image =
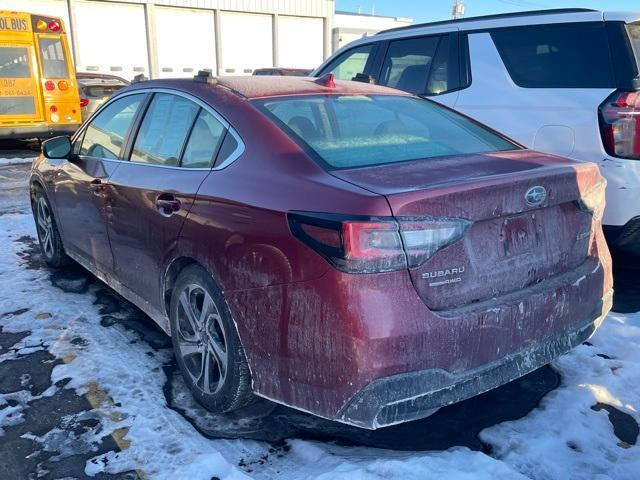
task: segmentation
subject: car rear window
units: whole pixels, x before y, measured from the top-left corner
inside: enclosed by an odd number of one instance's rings
[[[605,29],[602,22],[575,23],[531,26],[493,30],[491,35],[510,75],[515,83],[521,87],[538,88],[611,88],[616,86]]]
[[[82,86],[82,92],[86,97],[91,98],[105,98],[110,96],[117,91],[126,86],[125,84],[121,84],[117,85],[102,85]]]
[[[276,121],[280,127],[330,169],[351,168],[453,155],[517,149],[515,144],[482,126],[463,116],[427,100],[406,96],[374,95],[325,95],[253,100],[255,104]]]

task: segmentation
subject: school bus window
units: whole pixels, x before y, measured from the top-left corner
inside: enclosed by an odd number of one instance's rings
[[[28,51],[26,48],[8,47],[0,47],[0,78],[29,78],[31,75],[28,60]]]
[[[44,78],[67,78],[68,76],[67,62],[65,57],[63,45],[60,39],[39,38],[39,42],[43,74]]]

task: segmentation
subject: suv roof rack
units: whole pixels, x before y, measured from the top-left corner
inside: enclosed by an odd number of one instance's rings
[[[381,31],[375,34],[378,35],[390,32],[410,30],[418,28],[445,25],[452,25],[460,23],[507,18],[516,18],[520,17],[572,13],[577,13],[596,12],[599,10],[583,8],[560,8],[558,9],[553,9],[535,10],[509,13],[495,14],[463,18],[460,19],[421,23],[400,27],[393,28]]]

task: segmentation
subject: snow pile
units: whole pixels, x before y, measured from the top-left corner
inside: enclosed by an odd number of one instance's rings
[[[569,354],[559,358],[554,365],[562,375],[562,387],[547,394],[539,407],[521,420],[499,424],[482,432],[481,439],[493,445],[495,456],[530,477],[559,479],[596,477],[623,480],[640,479],[640,447],[626,444],[617,438],[605,409],[593,409],[599,404],[609,405],[631,416],[640,424],[640,314],[626,315],[611,313],[600,329],[590,341],[591,345],[580,345]]]
[[[460,447],[438,452],[402,452],[362,447],[353,447],[291,439],[276,455],[270,443],[245,440],[206,439],[182,415],[167,406],[163,390],[167,378],[163,368],[173,356],[169,348],[156,349],[118,321],[107,325],[94,302],[101,288],[98,284],[73,286],[80,293],[65,293],[51,284],[47,269],[24,268],[25,237],[35,237],[33,221],[29,215],[9,214],[0,217],[0,286],[0,326],[7,332],[31,332],[0,357],[0,362],[44,348],[65,362],[52,371],[52,382],[69,379],[65,386],[90,395],[99,387],[108,396],[93,402],[94,409],[87,413],[100,419],[102,428],[89,431],[77,439],[63,435],[64,424],[46,434],[32,438],[46,448],[67,453],[70,448],[90,449],[104,436],[126,428],[124,451],[113,451],[88,461],[85,470],[88,475],[139,470],[149,479],[208,480],[214,477],[222,479],[367,479],[404,480],[433,478],[493,480],[527,478],[554,479],[579,478],[622,479],[638,478],[640,470],[640,447],[622,442],[615,436],[607,411],[591,409],[598,403],[610,405],[640,422],[640,314],[626,315],[612,314],[592,340],[592,346],[583,345],[558,360],[554,366],[562,374],[562,386],[545,397],[539,407],[520,420],[496,425],[480,433],[482,440],[492,446],[491,456]],[[0,429],[20,421],[20,413],[30,402],[28,391],[11,394],[14,407],[6,407],[9,395],[0,396]]]

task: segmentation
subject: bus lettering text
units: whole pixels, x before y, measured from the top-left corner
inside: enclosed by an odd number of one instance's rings
[[[24,31],[28,31],[27,21],[25,19],[15,18],[0,18],[0,30],[11,30]]]

